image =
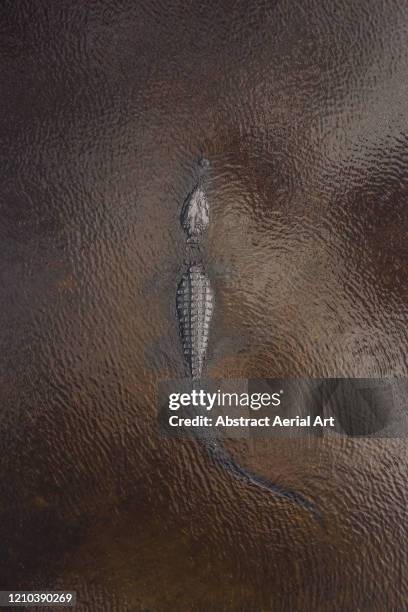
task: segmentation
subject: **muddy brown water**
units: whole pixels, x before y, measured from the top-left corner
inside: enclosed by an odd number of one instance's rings
[[[324,530],[303,510],[286,501],[245,486],[215,465],[196,442],[161,439],[156,428],[155,386],[158,379],[185,376],[184,364],[174,313],[174,294],[183,265],[185,237],[178,221],[182,203],[194,185],[195,165],[201,154],[211,160],[211,224],[205,242],[207,262],[217,297],[207,364],[212,377],[406,376],[408,372],[407,133],[408,123],[407,48],[408,8],[403,1],[200,2],[63,1],[15,1],[0,6],[0,271],[1,277],[0,350],[0,581],[2,589],[55,588],[77,590],[78,610],[262,612],[407,611],[407,444],[405,440],[265,440],[231,443],[228,448],[243,465],[310,498],[326,517]]]

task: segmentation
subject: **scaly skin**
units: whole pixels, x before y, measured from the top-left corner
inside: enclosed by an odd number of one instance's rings
[[[197,381],[201,378],[209,339],[209,329],[214,307],[214,297],[210,282],[203,265],[199,263],[192,263],[178,285],[176,303],[184,354],[192,381]],[[295,503],[311,512],[321,521],[321,514],[311,502],[296,492],[273,483],[255,474],[239,465],[224,448],[210,428],[206,428],[200,438],[213,460],[236,478],[252,486],[258,487]],[[188,237],[188,242],[198,248],[203,232],[207,229],[209,222],[209,208],[207,196],[200,180],[196,187],[188,197],[181,212],[181,224]]]

